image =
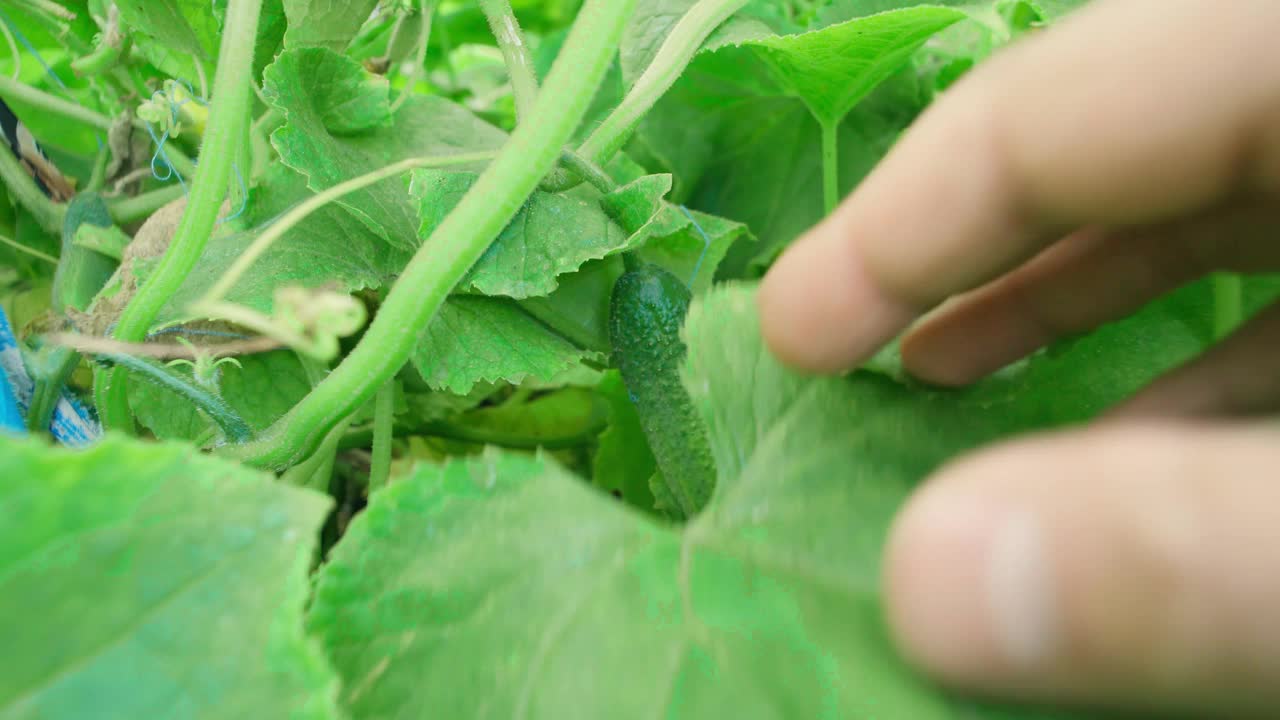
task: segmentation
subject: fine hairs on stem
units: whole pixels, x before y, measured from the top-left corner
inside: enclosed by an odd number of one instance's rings
[[[517,119],[522,122],[530,118],[538,93],[538,85],[529,48],[508,0],[480,0],[480,5],[503,56],[510,80],[517,110]]]
[[[359,344],[308,396],[252,443],[225,452],[253,466],[282,468],[310,455],[337,424],[370,399],[407,361],[421,332],[435,316],[445,299],[509,222],[560,157],[561,150],[583,118],[617,50],[622,32],[637,0],[586,0],[538,99],[530,121],[521,123],[503,149],[404,269]]]

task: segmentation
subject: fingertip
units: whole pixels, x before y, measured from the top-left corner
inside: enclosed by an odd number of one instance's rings
[[[800,370],[818,373],[836,373],[851,370],[891,339],[916,316],[915,310],[886,296],[869,277],[850,241],[828,225],[823,224],[796,242],[775,264],[763,280],[758,296],[763,336],[770,350],[786,364]]]
[[[892,527],[885,555],[887,618],[893,637],[909,660],[948,684],[980,689],[1033,681],[1035,676],[1054,660],[1060,636],[1043,524],[1035,511],[1010,497],[988,491],[994,479],[1017,471],[1021,461],[1015,455],[977,456],[944,470],[905,506]]]

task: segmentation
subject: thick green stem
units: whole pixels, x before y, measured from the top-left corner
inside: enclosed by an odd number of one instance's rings
[[[682,18],[673,29],[646,70],[636,82],[623,101],[592,134],[579,150],[579,154],[590,162],[603,166],[620,150],[640,120],[676,81],[713,31],[746,4],[747,0],[700,0]]]
[[[521,123],[499,155],[410,261],[355,350],[310,394],[255,442],[229,452],[252,465],[281,468],[307,456],[337,423],[363,404],[407,362],[420,336],[451,291],[516,214],[543,176],[555,166],[563,147],[581,121],[618,47],[619,38],[636,0],[587,0],[543,89],[530,122]]]
[[[213,106],[186,209],[167,250],[147,280],[121,314],[113,337],[124,342],[142,341],[161,309],[181,286],[204,250],[226,193],[236,146],[244,138],[251,102],[250,84],[255,41],[262,0],[231,0],[227,11],[213,97]],[[132,430],[133,422],[127,400],[127,371],[121,367],[95,373],[95,395],[102,423],[109,429]]]
[[[501,50],[510,79],[515,100],[518,120],[522,122],[531,117],[538,93],[538,83],[533,67],[532,56],[508,0],[480,0],[480,5]]]
[[[372,442],[371,465],[368,485],[371,492],[386,485],[389,479],[392,456],[392,444],[394,428],[395,382],[390,380],[379,389],[375,401],[374,420]]]
[[[9,192],[32,216],[44,230],[56,234],[61,232],[66,210],[66,206],[54,202],[43,192],[32,177],[7,148],[0,148],[0,178],[8,188]]]
[[[491,160],[495,155],[489,152],[442,156],[411,158],[346,181],[313,195],[290,210],[261,233],[225,272],[198,303],[197,307],[215,304],[221,301],[257,260],[278,240],[312,214],[332,202],[361,189],[417,168],[436,168],[471,164]]]
[[[822,155],[824,215],[829,215],[835,210],[839,202],[839,161],[838,142],[839,122],[821,122],[822,144]]]
[[[133,197],[122,199],[109,204],[109,210],[113,221],[120,225],[125,225],[144,220],[166,205],[183,196],[184,191],[181,186],[175,184]]]
[[[1214,340],[1221,340],[1237,329],[1244,320],[1243,297],[1243,279],[1237,275],[1222,273],[1213,276],[1212,281],[1214,300]]]

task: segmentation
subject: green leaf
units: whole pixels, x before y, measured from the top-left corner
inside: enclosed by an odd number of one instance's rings
[[[717,269],[735,241],[749,236],[745,225],[668,203],[661,200],[673,186],[670,175],[652,175],[642,177],[601,199],[605,210],[634,235],[629,244],[641,258],[665,269],[683,281],[696,294],[710,288]]]
[[[261,431],[286,413],[311,390],[311,385],[296,355],[285,350],[257,355],[245,356],[237,360],[240,366],[228,363],[219,366],[219,395],[256,431]],[[130,402],[138,421],[161,439],[194,441],[209,437],[214,425],[188,401],[150,383],[135,381],[130,384]]]
[[[255,55],[253,75],[255,82],[259,81],[263,71],[275,58],[281,48],[288,23],[282,0],[263,0],[255,46]]]
[[[288,29],[284,37],[285,47],[319,46],[340,52],[345,50],[377,5],[378,0],[284,0],[284,10],[288,19]]]
[[[838,123],[854,106],[877,86],[909,62],[913,54],[935,33],[966,17],[961,11],[937,7],[920,7],[869,16],[800,35],[764,38],[744,43],[743,47],[753,48],[773,69],[780,84],[801,99],[821,124]]]
[[[318,191],[410,157],[441,156],[495,149],[504,142],[506,135],[456,104],[436,96],[412,95],[392,119],[386,79],[368,74],[357,62],[321,47],[286,50],[266,71],[264,93],[286,117],[286,124],[272,134],[272,142],[285,164],[306,176],[310,189]],[[398,249],[411,250],[419,245],[417,207],[411,200],[405,178],[393,178],[347,195],[337,203]]]
[[[124,23],[131,29],[134,40],[147,59],[164,71],[193,83],[198,94],[201,90],[198,84],[202,75],[211,83],[220,43],[220,27],[211,3],[204,0],[117,0],[116,6]]]
[[[200,0],[116,0],[116,5],[124,22],[136,33],[142,33],[149,36],[175,54],[192,54],[205,61],[215,61],[219,45],[219,23],[213,12],[211,3]]]
[[[630,234],[614,223],[601,207],[598,194],[591,190],[581,190],[571,194],[535,192],[459,285],[459,290],[521,299],[548,295],[557,288],[557,277],[580,269],[588,261],[601,259],[628,248]],[[420,208],[421,224],[419,236],[425,241],[473,185],[478,176],[471,173],[419,170],[414,173],[411,190]]]
[[[775,82],[773,69],[749,47],[728,46],[701,52],[674,87],[644,120],[627,151],[652,171],[672,172],[676,182],[671,202],[686,204],[689,208],[746,224],[760,246],[741,243],[728,254],[719,275],[730,278],[754,275],[796,237],[823,217],[820,127],[804,104]],[[850,192],[879,161],[930,98],[913,68],[904,68],[861,101],[840,123],[838,138],[840,193]]]
[[[331,503],[323,496],[275,484],[268,476],[173,445],[149,445],[111,436],[80,453],[50,448],[36,441],[0,438],[0,476],[12,481],[0,484],[0,504],[20,522],[0,523],[0,611],[7,617],[6,642],[12,660],[0,676],[0,717],[47,719],[176,717],[209,719],[254,717],[335,718],[336,681],[317,647],[303,635],[302,616],[317,533]]]
[[[509,299],[461,295],[449,298],[421,337],[412,359],[422,376],[433,389],[446,389],[457,394],[467,394],[477,383],[505,381],[516,383],[528,378],[547,380],[595,353],[581,348],[549,327],[539,322]]]
[[[687,201],[689,207],[744,223],[759,240],[759,245],[739,245],[725,261],[723,271],[729,277],[758,274],[784,247],[823,218],[820,128],[805,108],[790,99],[762,98],[744,102],[736,111],[724,113],[716,138],[714,156],[704,168]],[[840,193],[847,194],[871,171],[892,146],[901,131],[913,117],[913,102],[869,102],[846,117],[839,129]],[[884,92],[887,96],[898,88],[885,86],[872,100]]]
[[[410,257],[408,253],[394,248],[343,207],[332,203],[314,213],[275,242],[228,293],[227,300],[269,314],[273,308],[275,290],[288,285],[349,291],[381,287],[385,281],[399,273]],[[251,193],[247,213],[248,231],[212,237],[193,271],[177,294],[172,297],[161,314],[161,323],[168,324],[197,319],[186,308],[200,299],[272,221],[313,194],[306,186],[305,178],[283,165],[273,164]]]
[[[685,383],[708,426],[719,475],[715,496],[705,512],[683,529],[662,526],[607,499],[548,460],[491,454],[474,461],[429,468],[373,497],[323,570],[309,622],[345,680],[343,700],[353,717],[420,717],[415,707],[448,717],[780,717],[1025,718],[1045,716],[1037,711],[993,708],[943,694],[902,665],[885,635],[880,605],[880,556],[889,521],[917,481],[956,454],[1009,434],[1086,418],[1150,380],[1156,372],[1203,348],[1204,283],[1154,304],[1135,316],[965,391],[934,391],[867,372],[840,379],[801,376],[782,367],[763,346],[752,289],[739,286],[712,291],[690,312]],[[1083,366],[1097,368],[1085,383],[1069,384]],[[582,684],[582,668],[591,668],[593,683]]]

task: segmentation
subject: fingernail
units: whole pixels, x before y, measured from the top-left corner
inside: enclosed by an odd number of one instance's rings
[[[917,314],[915,310],[886,296],[867,273],[851,242],[846,239],[813,233],[799,241],[781,257],[764,279],[759,296],[762,325],[766,341],[777,356],[789,365],[813,372],[839,372],[852,369],[897,335]]]
[[[967,495],[961,490],[939,486],[927,490],[904,511],[891,534],[887,571],[890,623],[904,651],[913,661],[955,683],[978,684],[1013,673],[1033,673],[1051,662],[1058,651],[1060,634],[1053,582],[1043,523],[1033,511],[1005,504],[998,500]]]

